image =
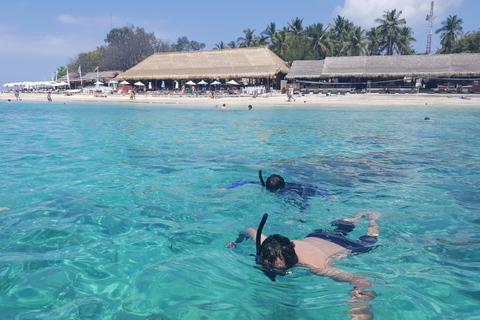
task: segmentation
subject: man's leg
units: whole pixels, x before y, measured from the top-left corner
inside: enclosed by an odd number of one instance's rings
[[[369,222],[369,227],[367,228],[367,232],[366,236],[373,237],[379,237],[379,227],[377,223],[376,224],[376,219],[382,215],[376,212],[365,211],[356,215],[355,217],[351,218],[345,218],[336,220],[331,222],[331,225],[338,228],[334,230],[342,234],[342,235],[346,235],[354,229],[357,224],[359,219],[363,218],[368,216]]]

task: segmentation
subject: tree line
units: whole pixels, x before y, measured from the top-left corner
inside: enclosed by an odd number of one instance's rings
[[[285,61],[290,62],[297,60],[317,60],[332,56],[387,55],[399,55],[424,54],[415,52],[411,43],[416,41],[411,28],[407,26],[406,20],[401,17],[402,11],[393,10],[385,11],[383,15],[375,20],[378,25],[367,30],[338,15],[331,24],[325,25],[321,23],[317,23],[304,27],[302,18],[294,18],[279,30],[273,21],[257,36],[255,30],[247,29],[243,30],[243,36],[234,41],[217,43],[213,49],[227,49],[266,46]],[[75,71],[81,66],[82,73],[94,71],[98,66],[100,70],[119,70],[123,71],[131,68],[152,54],[158,52],[187,51],[195,51],[205,49],[205,44],[190,40],[185,36],[178,38],[176,43],[170,43],[156,37],[154,33],[148,33],[144,29],[132,25],[113,29],[108,33],[105,39],[105,45],[86,53],[81,53],[68,64],[68,69]],[[480,32],[475,32],[464,34],[462,26],[463,21],[456,16],[450,15],[434,33],[440,34],[441,47],[436,53],[440,54],[480,52]],[[59,77],[66,73],[65,67],[61,67],[57,69]]]

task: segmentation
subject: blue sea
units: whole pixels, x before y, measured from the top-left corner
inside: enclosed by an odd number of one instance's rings
[[[328,222],[368,210],[381,213],[378,247],[366,254],[353,255],[337,262],[336,267],[365,277],[374,283],[375,300],[368,302],[375,319],[478,319],[480,311],[480,109],[457,107],[356,107],[254,106],[252,112],[241,106],[220,110],[212,106],[176,105],[37,103],[0,101],[0,206],[11,210],[0,211],[0,319],[162,319],[348,319],[350,284],[315,275],[303,267],[295,267],[292,274],[270,281],[254,264],[255,243],[246,240],[233,251],[224,246],[246,228],[256,229],[264,212],[270,214],[263,233],[280,233],[293,239],[300,239],[317,229],[332,229]],[[225,190],[229,185],[240,180],[257,180],[260,169],[266,178],[275,172],[290,182],[326,188],[331,198],[316,195],[289,197],[267,191],[256,183]],[[349,237],[356,238],[365,234],[367,222],[362,220]],[[426,114],[434,121],[423,121]]]

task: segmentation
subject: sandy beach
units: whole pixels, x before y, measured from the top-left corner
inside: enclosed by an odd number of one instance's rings
[[[480,107],[480,95],[466,95],[467,99],[462,99],[462,94],[429,94],[425,93],[413,94],[380,94],[376,93],[356,94],[350,94],[334,96],[327,96],[320,94],[310,94],[302,96],[295,96],[295,101],[288,102],[285,94],[274,94],[270,97],[262,95],[256,98],[249,96],[225,96],[213,99],[208,96],[176,95],[154,96],[147,94],[139,94],[132,101],[128,95],[118,94],[111,94],[105,97],[97,97],[93,95],[76,94],[68,96],[62,93],[53,93],[52,97],[53,103],[67,103],[72,102],[91,103],[134,103],[168,105],[208,105],[221,107],[224,103],[228,106],[246,106],[251,105],[255,108],[257,106],[277,106],[282,105],[319,107],[324,106],[444,106],[463,106]],[[47,93],[20,93],[21,101],[35,101],[47,103]],[[0,93],[0,101],[6,101],[10,99],[12,103],[17,103],[14,93]]]

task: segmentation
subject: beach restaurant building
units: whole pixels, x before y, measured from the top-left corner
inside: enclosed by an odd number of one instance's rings
[[[255,87],[262,87],[266,90],[280,88],[280,82],[289,71],[288,64],[266,47],[253,47],[249,48],[184,52],[175,52],[155,53],[130,69],[118,75],[115,80],[119,82],[126,81],[131,85],[139,82],[145,85],[145,89],[160,90],[181,90],[185,85],[185,90],[189,90],[194,82],[196,90],[215,88],[228,88],[237,83],[238,88]]]
[[[469,92],[477,87],[480,76],[480,54],[443,54],[439,55],[413,55],[377,56],[328,57],[324,60],[316,60],[294,61],[286,78],[296,85],[297,89],[304,88],[333,88],[345,90],[368,90],[372,92],[384,90],[414,90],[421,89],[436,92],[440,90],[456,90],[460,88]]]

